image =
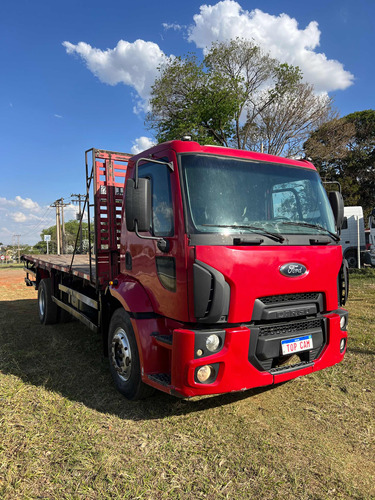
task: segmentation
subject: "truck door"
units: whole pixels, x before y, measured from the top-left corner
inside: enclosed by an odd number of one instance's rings
[[[184,223],[182,213],[182,205],[178,179],[177,164],[170,151],[155,160],[169,162],[174,160],[174,168],[173,172],[166,164],[158,164],[150,162],[142,162],[139,166],[139,178],[148,178],[151,182],[152,209],[151,226],[149,232],[142,233],[141,236],[150,236],[164,238],[168,243],[168,251],[163,251],[159,248],[156,240],[141,239],[133,232],[126,232],[125,249],[126,273],[131,275],[140,282],[145,289],[154,307],[154,312],[177,320],[188,321],[187,294],[185,252]],[[122,229],[126,231],[126,223]]]

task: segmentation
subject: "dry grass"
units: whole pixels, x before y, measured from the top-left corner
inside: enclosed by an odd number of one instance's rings
[[[323,499],[340,498],[369,499],[375,497],[374,481],[375,459],[374,441],[375,371],[375,272],[352,275],[351,283],[349,348],[343,363],[327,370],[284,384],[273,389],[190,400],[179,400],[160,393],[149,400],[135,403],[127,402],[113,389],[106,360],[102,360],[100,341],[87,329],[78,323],[41,327],[36,314],[36,292],[23,284],[23,273],[19,270],[0,270],[0,497],[6,499],[110,499],[225,498],[234,499]]]

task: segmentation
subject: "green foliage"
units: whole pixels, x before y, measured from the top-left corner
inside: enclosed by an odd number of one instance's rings
[[[229,124],[234,114],[234,103],[231,95],[222,84],[222,79],[220,75],[209,75],[204,72],[203,64],[198,63],[195,56],[191,55],[185,59],[179,58],[169,61],[167,65],[161,69],[161,76],[154,82],[151,102],[152,112],[148,116],[148,121],[155,132],[159,142],[175,139],[186,134],[192,135],[193,139],[205,144],[209,142],[219,144],[225,144],[227,135],[233,133]]]
[[[328,181],[336,181],[340,182],[346,205],[358,205],[363,206],[366,218],[375,206],[375,110],[366,110],[350,114],[340,119],[332,120],[315,131],[305,143],[305,152],[313,161],[320,171],[323,178]]]
[[[23,251],[24,254],[46,254],[47,252],[47,243],[44,241],[39,241],[29,249]],[[53,247],[56,248],[56,245],[50,244],[49,247],[49,252],[52,253]]]
[[[44,240],[44,235],[51,235],[51,240],[49,244],[49,253],[56,253],[57,243],[57,236],[56,225],[55,225],[43,230],[40,235],[41,239],[34,247],[33,253],[47,253],[47,244]],[[77,234],[79,231],[79,221],[72,220],[65,223],[65,246],[66,248],[70,247],[70,249],[74,248],[76,242]],[[88,225],[86,222],[82,222],[83,237],[84,239],[88,237]],[[79,240],[78,245],[79,247]]]
[[[195,55],[170,59],[159,69],[160,73],[153,86],[150,103],[151,111],[147,117],[147,122],[159,142],[175,139],[187,134],[202,144],[215,144],[243,149],[264,150],[272,154],[281,154],[282,152],[295,153],[311,129],[327,119],[330,109],[330,100],[315,96],[312,86],[302,83],[302,74],[299,68],[275,60],[250,41],[239,38],[225,42],[214,42],[202,62],[198,62]]]

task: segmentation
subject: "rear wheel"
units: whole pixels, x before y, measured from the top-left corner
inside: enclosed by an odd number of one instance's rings
[[[128,314],[122,309],[117,309],[114,313],[110,322],[108,340],[108,349],[111,375],[112,375],[115,385],[119,392],[129,399],[134,400],[143,399],[149,396],[154,392],[153,388],[147,385],[142,382],[139,356],[138,349],[133,329]]]
[[[53,324],[57,323],[58,319],[58,308],[56,304],[52,301],[52,278],[45,278],[40,281],[38,288],[38,310],[40,322],[45,325],[49,324]]]

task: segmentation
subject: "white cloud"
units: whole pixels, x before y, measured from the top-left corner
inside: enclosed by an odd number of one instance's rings
[[[40,240],[40,234],[42,230],[56,224],[55,213],[55,209],[49,206],[42,206],[30,198],[24,198],[17,196],[13,199],[8,199],[4,197],[0,197],[0,206],[2,227],[0,229],[0,242],[7,244],[13,243],[12,235],[20,235],[20,244],[34,244]],[[64,217],[65,221],[75,219],[78,208],[76,205],[68,205],[64,207]]]
[[[15,200],[16,205],[22,206],[25,209],[33,211],[40,210],[40,207],[38,203],[29,198],[24,199],[21,197],[16,195]]]
[[[278,16],[270,15],[258,9],[246,11],[234,0],[223,0],[214,5],[201,5],[199,14],[194,15],[194,24],[190,26],[188,40],[195,43],[197,47],[204,50],[216,41],[224,41],[236,37],[240,37],[252,40],[280,61],[299,66],[303,72],[305,81],[314,84],[317,91],[324,92],[348,88],[353,82],[354,76],[344,69],[342,64],[336,60],[328,59],[324,53],[315,52],[320,42],[320,33],[317,21],[311,21],[305,29],[299,29],[297,20],[283,13]]]
[[[253,40],[280,61],[299,66],[304,74],[305,81],[314,84],[317,92],[326,92],[347,88],[353,83],[354,77],[339,61],[328,59],[323,52],[318,52],[321,34],[317,22],[313,20],[302,30],[298,25],[297,20],[284,13],[277,16],[268,14],[258,9],[250,11],[244,10],[239,3],[233,0],[224,0],[212,5],[201,5],[200,12],[193,17],[193,23],[188,29],[188,40],[204,51],[215,41],[222,41],[237,37],[247,38]],[[63,42],[67,54],[79,56],[86,64],[87,68],[103,82],[110,85],[125,84],[135,89],[133,97],[135,104],[133,110],[136,113],[147,111],[151,88],[158,73],[158,67],[174,55],[167,56],[156,43],[138,39],[132,43],[121,39],[114,48],[102,49],[93,47],[82,41],[76,44],[67,41]],[[164,22],[163,26],[165,30],[186,31],[186,26],[175,23]]]
[[[28,218],[24,213],[20,212],[15,212],[10,214],[9,214],[12,219],[16,222],[19,223],[25,222]]]
[[[136,154],[137,154],[155,145],[155,142],[151,141],[153,140],[147,137],[143,136],[138,138],[133,141],[133,145],[131,149],[131,153]]]
[[[13,207],[17,207],[23,209],[34,211],[40,210],[41,207],[40,207],[38,203],[30,199],[32,198],[26,198],[24,199],[20,196],[16,196],[14,200],[9,200],[5,198],[1,197],[0,198],[0,209],[4,210],[6,208]]]
[[[59,119],[63,118],[63,116],[58,114],[54,114],[54,117]]]
[[[185,26],[175,23],[163,23],[162,25],[165,30],[169,30],[180,31],[184,29],[185,27]]]
[[[62,43],[68,54],[75,54],[81,57],[85,62],[89,70],[103,82],[112,85],[120,83],[133,87],[142,99],[147,100],[150,94],[150,88],[154,81],[157,74],[157,69],[167,57],[156,43],[143,41],[139,39],[132,43],[122,40],[120,40],[115,48],[111,49],[103,50],[95,48],[84,42],[80,42],[76,45],[66,41]]]

